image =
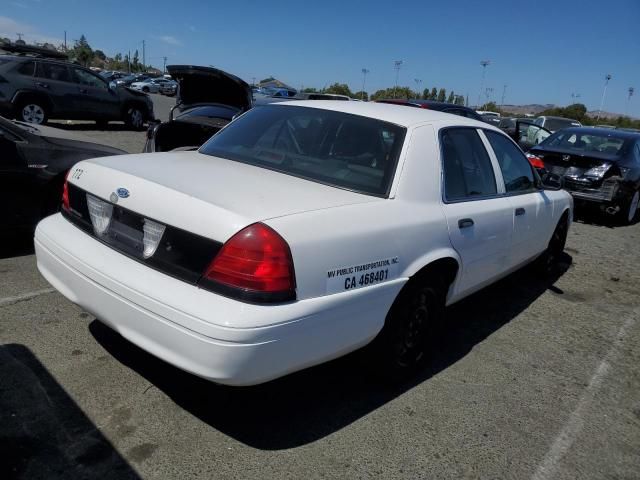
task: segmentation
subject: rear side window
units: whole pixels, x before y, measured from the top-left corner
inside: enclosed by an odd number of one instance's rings
[[[201,147],[199,152],[277,171],[309,180],[376,196],[387,196],[394,175],[397,162],[404,140],[406,129],[390,123],[360,116],[328,110],[294,106],[275,105],[252,109],[232,122]]]
[[[509,193],[525,193],[535,190],[535,185],[533,171],[529,162],[523,153],[507,138],[503,135],[489,131],[484,132],[496,156],[504,179],[506,192]]]
[[[495,195],[497,190],[494,172],[489,156],[476,130],[468,128],[451,128],[443,131],[441,135],[443,168],[444,172],[444,192],[446,201],[458,201]]]
[[[33,76],[35,71],[35,62],[31,61],[28,61],[23,63],[19,65],[17,69],[16,69],[19,74],[29,76]]]
[[[70,82],[70,76],[68,68],[64,65],[48,63],[40,63],[38,69],[37,76],[43,78],[56,81]]]

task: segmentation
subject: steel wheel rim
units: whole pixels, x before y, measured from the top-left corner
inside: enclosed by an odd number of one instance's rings
[[[634,218],[636,214],[640,200],[640,191],[636,191],[633,197],[632,198],[628,213],[628,221],[631,222]]]
[[[45,117],[44,110],[39,105],[35,104],[27,104],[22,110],[22,117],[24,121],[28,123],[41,124],[43,123]]]
[[[138,128],[142,126],[143,122],[142,114],[139,110],[135,109],[131,112],[131,122],[134,127]]]

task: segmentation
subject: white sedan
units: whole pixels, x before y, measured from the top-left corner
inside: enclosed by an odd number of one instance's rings
[[[64,188],[62,212],[41,221],[34,236],[38,266],[45,278],[66,297],[140,347],[178,367],[215,382],[233,385],[257,384],[337,357],[369,344],[378,367],[398,377],[422,365],[443,324],[445,308],[533,260],[550,266],[562,251],[572,216],[572,199],[551,176],[543,183],[515,143],[498,129],[487,124],[440,112],[379,103],[319,101],[300,101],[254,108],[230,123],[196,152],[174,152],[98,158],[77,163],[70,171]]]
[[[162,80],[152,79],[148,79],[138,82],[133,82],[130,86],[130,88],[147,93],[159,93],[161,85],[166,80],[160,79]]]

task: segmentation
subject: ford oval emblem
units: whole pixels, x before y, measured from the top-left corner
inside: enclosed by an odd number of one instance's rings
[[[121,187],[116,190],[117,195],[121,198],[128,198],[130,194],[128,189],[124,188]]]

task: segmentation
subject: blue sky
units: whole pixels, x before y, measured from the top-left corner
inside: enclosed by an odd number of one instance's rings
[[[249,82],[272,75],[299,89],[301,85],[319,87],[335,82],[348,83],[353,91],[362,89],[362,68],[367,68],[366,90],[370,92],[395,84],[394,60],[403,60],[398,83],[415,88],[415,78],[422,79],[421,87],[444,87],[469,96],[470,103],[476,103],[480,90],[483,58],[492,60],[486,71],[485,87],[493,88],[493,99],[499,103],[506,84],[505,103],[553,103],[561,105],[572,103],[571,93],[578,94],[589,109],[598,109],[607,72],[613,76],[608,88],[604,110],[625,113],[629,86],[638,91],[631,100],[629,113],[640,118],[640,0],[468,0],[383,2],[375,0],[359,2],[325,0],[312,7],[301,1],[277,0],[273,2],[182,0],[89,1],[83,0],[0,0],[0,35],[15,39],[16,32],[25,33],[25,41],[62,40],[66,29],[69,43],[84,33],[92,47],[104,50],[109,55],[138,48],[142,57],[142,40],[146,40],[147,62],[161,67],[165,54],[169,63],[210,64],[236,74]]]

